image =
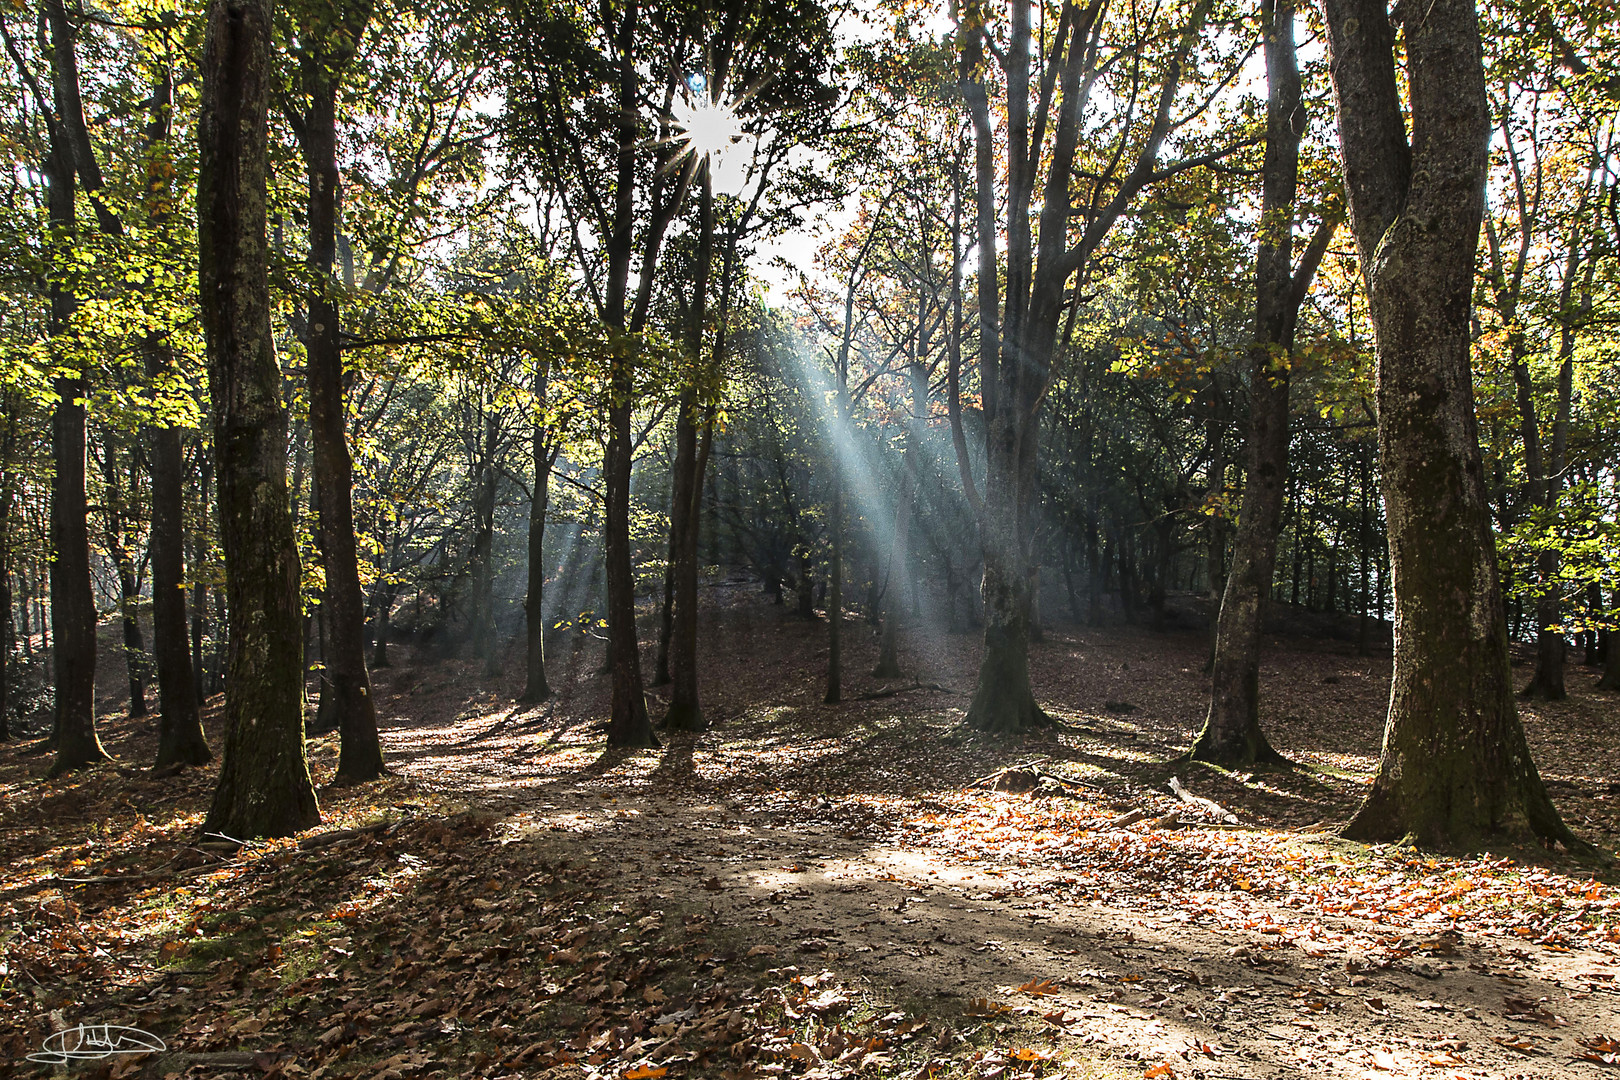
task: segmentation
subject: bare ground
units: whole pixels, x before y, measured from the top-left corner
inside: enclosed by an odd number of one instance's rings
[[[1036,692],[1065,730],[1014,747],[977,738],[960,724],[978,650],[973,637],[940,635],[905,653],[906,680],[849,679],[843,706],[822,706],[826,624],[799,621],[738,582],[709,590],[703,663],[709,731],[639,755],[600,751],[607,690],[594,645],[552,658],[558,699],[530,710],[511,705],[522,673],[492,678],[474,661],[403,664],[375,675],[393,781],[359,791],[323,789],[329,819],[345,825],[392,805],[407,816],[387,838],[359,840],[334,862],[270,847],[204,897],[214,915],[173,912],[129,886],[50,886],[51,876],[149,867],[130,814],[171,838],[205,805],[208,773],[157,781],[107,770],[78,786],[34,783],[45,758],[8,750],[0,838],[17,861],[1,901],[15,927],[0,1005],[32,1044],[86,1000],[99,1018],[144,1008],[174,1045],[205,1054],[253,1048],[275,1067],[336,1075],[641,1076],[1108,1076],[1555,1077],[1612,1073],[1620,1032],[1620,897],[1611,874],[1538,849],[1460,858],[1342,843],[1331,831],[1351,813],[1376,760],[1389,662],[1335,642],[1275,641],[1262,677],[1268,735],[1301,768],[1240,774],[1163,765],[1187,746],[1204,710],[1204,632],[1058,627],[1034,651]],[[1570,701],[1524,709],[1532,744],[1560,808],[1579,832],[1612,851],[1620,837],[1614,757],[1620,702],[1572,667]],[[81,969],[56,970],[32,950],[69,910],[88,943],[121,961],[91,997]],[[997,769],[1034,759],[1053,780],[1028,793],[969,786]],[[149,734],[128,720],[110,724],[109,744],[129,761],[144,761]],[[1171,775],[1238,816],[1225,828],[1165,789]],[[876,643],[852,621],[846,671],[867,671]],[[309,941],[340,941],[329,972],[296,959]],[[335,746],[315,741],[316,779],[330,778]],[[104,813],[100,853],[78,819]],[[329,895],[307,884],[337,874]]]

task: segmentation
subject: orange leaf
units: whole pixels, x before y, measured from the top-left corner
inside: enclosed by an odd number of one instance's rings
[[[667,1075],[668,1069],[664,1067],[641,1066],[621,1073],[623,1080],[657,1080]]]
[[[1177,1074],[1169,1064],[1162,1063],[1147,1070],[1144,1075],[1144,1080],[1156,1080],[1156,1078],[1165,1078],[1165,1080],[1176,1080]]]

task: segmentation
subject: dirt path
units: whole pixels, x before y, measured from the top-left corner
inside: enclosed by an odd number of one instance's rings
[[[1620,970],[1614,950],[1525,951],[1521,940],[1483,934],[1404,936],[1364,919],[1327,918],[1284,899],[1233,901],[1230,893],[1121,897],[1109,904],[1079,897],[1064,869],[982,860],[968,867],[935,846],[866,846],[837,831],[772,829],[722,806],[629,803],[612,807],[521,812],[512,830],[553,857],[586,855],[675,907],[709,909],[723,933],[716,976],[738,957],[868,979],[924,1010],[967,1024],[989,1021],[1004,1010],[1044,1016],[1061,1052],[1082,1059],[1098,1056],[1135,1076],[1129,1065],[1168,1062],[1192,1075],[1287,1076],[1306,1070],[1329,1076],[1403,1075],[1439,1065],[1465,1076],[1562,1077],[1600,1066],[1576,1064],[1577,1040],[1614,1029],[1620,1016]]]
[[[1284,746],[1325,769],[1237,776],[1202,770],[1187,783],[1243,815],[1244,829],[1107,827],[1130,807],[1199,820],[1163,788],[1192,677],[1184,662],[1199,642],[1157,638],[1157,655],[1129,637],[1077,636],[1049,642],[1045,662],[1085,659],[1062,673],[1104,701],[1069,713],[1070,733],[1018,749],[963,737],[952,695],[920,690],[821,709],[803,685],[738,661],[736,681],[719,690],[715,730],[641,755],[601,755],[598,731],[565,721],[578,705],[525,712],[471,697],[445,726],[399,733],[403,768],[422,782],[474,794],[503,816],[502,833],[552,860],[581,860],[643,906],[707,914],[710,977],[780,983],[792,977],[859,983],[960,1036],[988,1034],[1098,1075],[1139,1076],[1160,1065],[1190,1077],[1387,1076],[1546,1077],[1604,1073],[1606,1065],[1580,1059],[1620,1032],[1620,899],[1577,867],[1522,866],[1523,858],[1435,859],[1277,828],[1345,817],[1358,797],[1360,778],[1327,765],[1372,761],[1379,664],[1333,652],[1299,652],[1273,661],[1290,678]],[[962,790],[963,783],[1031,754],[1084,784],[1079,798]],[[1337,712],[1354,718],[1311,747],[1299,745],[1315,716]],[[1612,730],[1612,707],[1578,699],[1587,730]],[[1606,811],[1604,777],[1564,781]],[[964,659],[934,669],[945,678],[966,679]],[[977,1076],[1020,1064],[991,1054]],[[575,694],[601,694],[600,682],[579,681]]]

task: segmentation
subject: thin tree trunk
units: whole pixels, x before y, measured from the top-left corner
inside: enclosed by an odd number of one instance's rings
[[[321,703],[317,709],[326,724],[341,731],[337,778],[345,782],[365,782],[385,774],[374,700],[365,658],[365,603],[359,573],[352,499],[352,461],[347,442],[347,414],[339,336],[341,315],[333,276],[338,218],[341,212],[341,181],[336,159],[338,83],[369,17],[369,4],[322,5],[319,15],[304,26],[308,52],[303,57],[302,78],[310,104],[299,135],[308,175],[309,268],[311,285],[307,292],[306,369],[320,553],[324,567]]]
[[[146,717],[146,654],[138,620],[139,589],[134,560],[128,545],[128,525],[124,486],[120,477],[116,440],[109,431],[104,439],[102,469],[106,505],[103,511],[108,551],[112,558],[119,583],[119,613],[129,694],[129,717]]]
[[[709,364],[703,362],[704,331],[708,310],[707,297],[711,275],[715,219],[711,172],[707,163],[703,164],[699,194],[699,239],[688,320],[686,345],[691,371],[677,406],[676,445],[672,484],[670,595],[672,610],[669,622],[671,697],[663,722],[670,730],[701,731],[708,726],[700,704],[697,665],[697,563],[703,489],[712,436],[709,409],[698,401],[705,368],[713,369],[723,345],[727,301],[721,301],[721,328]],[[729,300],[731,256],[728,252],[726,291]]]
[[[1529,833],[1578,845],[1553,808],[1529,752],[1513,696],[1489,507],[1479,448],[1470,370],[1470,305],[1484,197],[1489,127],[1478,25],[1473,0],[1441,0],[1408,15],[1404,37],[1412,128],[1423,137],[1410,145],[1395,70],[1393,30],[1383,0],[1327,0],[1326,9],[1351,217],[1368,288],[1377,359],[1378,430],[1395,591],[1397,634],[1390,703],[1380,764],[1369,794],[1344,834],[1365,841],[1403,840],[1438,847],[1474,847],[1502,834]]]
[[[178,763],[202,765],[212,758],[200,720],[196,674],[188,645],[184,556],[184,463],[180,428],[167,423],[152,423],[146,432],[151,481],[152,518],[149,542],[153,600],[153,655],[158,683],[159,733],[156,768]],[[148,225],[167,230],[172,223],[172,174],[169,147],[172,100],[172,72],[163,64],[155,79],[147,139],[150,157],[145,193]],[[147,380],[152,383],[175,374],[177,365],[168,337],[154,332],[142,342]]]
[[[109,758],[99,739],[94,719],[94,680],[96,657],[96,618],[90,574],[86,487],[85,379],[76,372],[53,380],[56,399],[51,416],[52,454],[55,466],[51,486],[50,528],[51,544],[50,573],[52,660],[55,686],[54,735],[57,751],[51,773],[58,774]],[[49,178],[48,206],[53,229],[63,241],[71,244],[75,227],[73,170],[68,148],[55,138],[46,171]],[[70,350],[73,319],[78,305],[70,286],[52,279],[48,333],[53,341]],[[78,356],[62,356],[64,367],[71,369],[83,362]]]
[[[269,318],[268,261],[265,238],[268,91],[272,77],[270,0],[212,0],[208,9],[200,85],[198,204],[199,276],[218,476],[220,535],[225,554],[230,626],[224,745],[219,784],[203,829],[238,839],[290,835],[321,821],[304,747],[300,574],[286,475],[287,420]]]
[[[525,599],[525,662],[526,684],[519,701],[527,704],[543,701],[550,697],[551,691],[546,675],[544,597],[545,569],[543,540],[549,504],[549,479],[561,447],[551,445],[542,416],[547,401],[549,385],[549,358],[541,354],[535,358],[535,418],[531,434],[531,448],[534,482],[531,498],[528,544],[527,587]],[[379,619],[379,628],[386,628],[386,617]]]

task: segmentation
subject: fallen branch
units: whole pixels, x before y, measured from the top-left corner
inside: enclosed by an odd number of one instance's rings
[[[195,1053],[170,1053],[160,1053],[147,1061],[140,1072],[145,1077],[160,1077],[185,1073],[194,1068],[243,1070],[258,1067],[263,1068],[273,1065],[275,1059],[271,1055],[242,1052]]]
[[[1134,809],[1107,823],[1103,828],[1112,829],[1123,828],[1146,819],[1152,816],[1149,811],[1140,808]]]
[[[133,883],[199,875],[225,868],[231,864],[230,860],[220,860],[189,867],[162,868],[152,871],[113,875],[95,875],[83,877],[53,877],[42,879],[24,891],[29,891],[56,886],[109,885],[123,883]],[[393,829],[400,822],[386,821],[359,828],[328,831],[299,841],[297,850],[306,852],[343,844],[366,837],[385,834]]]
[[[1019,764],[1007,766],[978,779],[967,785],[968,789],[982,787],[994,790],[1019,792],[1036,791],[1044,781],[1074,789],[1082,789],[1099,792],[1105,791],[1100,786],[1070,778],[1043,766],[1048,759],[1043,756],[1034,758]]]
[[[919,690],[929,690],[954,695],[960,692],[936,683],[927,683],[915,682],[908,685],[892,688],[887,687],[881,690],[855,696],[852,700],[860,701],[875,700],[896,696],[903,693]]]
[[[1227,825],[1235,825],[1239,823],[1238,817],[1212,800],[1195,795],[1186,789],[1176,777],[1172,777],[1169,782],[1170,788],[1183,802],[1215,816]]]
[[[298,847],[300,851],[310,851],[373,835],[383,834],[393,829],[399,822],[385,821],[361,828],[336,830],[299,840]]]

